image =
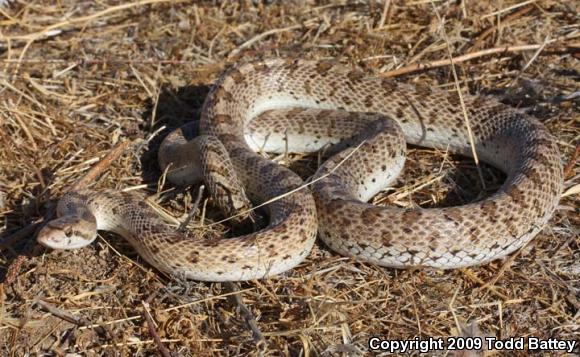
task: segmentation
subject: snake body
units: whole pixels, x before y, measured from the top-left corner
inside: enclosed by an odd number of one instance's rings
[[[191,155],[201,161],[203,169],[214,173],[210,189],[216,200],[238,213],[248,207],[248,200],[264,202],[281,195],[280,199],[266,204],[270,224],[260,231],[236,238],[212,240],[189,238],[160,221],[148,206],[126,194],[84,191],[67,193],[59,202],[59,219],[50,222],[39,234],[39,242],[54,248],[73,248],[88,244],[96,236],[96,229],[112,230],[127,238],[143,258],[160,270],[198,280],[223,281],[255,279],[283,272],[299,264],[308,254],[318,232],[323,241],[337,252],[379,265],[401,268],[416,266],[453,268],[485,263],[513,252],[534,237],[553,214],[563,187],[562,169],[557,144],[543,125],[526,114],[483,96],[466,96],[464,100],[478,157],[507,173],[507,180],[496,193],[483,200],[456,207],[424,209],[404,209],[373,206],[365,202],[396,177],[403,165],[405,143],[447,150],[471,157],[469,135],[457,93],[449,93],[426,87],[408,86],[325,61],[273,59],[236,65],[223,73],[211,89],[202,108],[200,130],[203,135],[195,150],[189,147],[188,130],[182,129],[170,135],[160,150],[162,166],[173,164],[177,167]],[[314,178],[313,195],[306,189],[295,190],[303,184],[300,178],[289,170],[266,159],[255,152],[301,152],[318,150],[328,145],[344,149],[321,166]]]

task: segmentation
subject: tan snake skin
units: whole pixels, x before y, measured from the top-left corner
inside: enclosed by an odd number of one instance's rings
[[[75,192],[65,195],[58,204],[59,219],[50,222],[39,235],[38,241],[52,248],[76,248],[90,243],[96,235],[96,229],[113,230],[128,239],[144,259],[160,270],[198,280],[219,281],[256,279],[286,271],[299,263],[309,254],[317,232],[328,246],[337,252],[376,264],[393,267],[426,266],[452,268],[484,263],[504,256],[521,247],[539,232],[555,210],[563,187],[561,162],[555,141],[539,121],[486,97],[466,97],[465,101],[479,158],[507,172],[507,180],[498,192],[484,200],[457,207],[426,209],[406,209],[379,207],[364,203],[396,177],[403,164],[405,143],[442,149],[469,156],[471,151],[458,96],[426,87],[413,87],[366,75],[359,71],[322,61],[272,59],[234,66],[219,78],[206,99],[202,112],[200,131],[204,134],[194,145],[188,143],[188,127],[170,135],[160,150],[162,166],[172,165],[177,173],[192,175],[191,169],[182,168],[183,162],[194,156],[205,172],[213,172],[210,190],[217,203],[234,213],[249,207],[245,191],[252,201],[265,201],[299,187],[303,182],[293,173],[253,152],[315,151],[331,143],[343,148],[364,141],[358,150],[346,149],[326,162],[314,177],[329,175],[313,184],[314,199],[308,190],[299,190],[266,206],[270,220],[267,228],[248,235],[231,239],[208,240],[188,238],[161,222],[147,205],[126,194],[113,193]],[[337,111],[383,114],[350,114]],[[347,157],[343,165],[336,164]]]

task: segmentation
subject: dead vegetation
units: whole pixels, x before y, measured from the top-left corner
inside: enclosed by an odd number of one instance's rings
[[[266,4],[257,1],[191,2],[172,0],[121,2],[34,1],[16,0],[0,9],[0,282],[0,349],[3,355],[82,353],[86,355],[284,355],[364,355],[369,336],[405,339],[462,335],[469,329],[500,338],[528,336],[574,340],[580,339],[580,278],[579,201],[580,170],[577,164],[579,128],[578,101],[578,4],[573,1],[427,1],[276,1]],[[95,188],[134,189],[161,202],[174,216],[187,215],[195,196],[162,184],[155,159],[158,142],[171,129],[197,116],[209,85],[229,62],[263,56],[297,56],[311,58],[333,58],[411,83],[425,83],[448,90],[455,89],[447,48],[450,47],[462,91],[496,96],[540,119],[557,138],[567,170],[566,192],[552,221],[532,243],[508,259],[478,267],[449,271],[383,269],[338,256],[319,243],[302,266],[276,278],[231,286],[174,280],[152,269],[123,241],[107,233],[89,248],[71,252],[49,251],[35,245],[34,234],[43,221],[52,216],[55,201],[116,145],[129,141],[128,148],[94,183]],[[474,161],[413,147],[405,171],[396,188],[375,198],[384,204],[423,207],[459,204],[490,193],[480,191]],[[317,160],[294,157],[292,165],[304,178],[314,172]],[[488,190],[498,189],[504,177],[497,171],[484,166],[483,175]],[[220,218],[202,203],[204,223]],[[203,233],[214,236],[228,229],[214,226]],[[196,216],[191,226],[200,228],[202,216]]]

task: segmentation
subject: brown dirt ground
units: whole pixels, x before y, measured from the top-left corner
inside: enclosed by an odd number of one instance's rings
[[[76,2],[15,0],[0,9],[0,233],[0,327],[0,350],[3,356],[80,354],[89,356],[158,355],[163,345],[175,355],[363,355],[370,335],[393,339],[486,335],[502,338],[529,336],[580,340],[580,274],[579,201],[580,169],[574,158],[580,136],[578,89],[579,80],[578,3],[573,1],[426,1],[279,1],[255,4],[250,1],[192,2],[173,0]],[[239,284],[241,301],[251,312],[264,340],[256,343],[228,284],[179,281],[161,274],[142,261],[128,243],[104,233],[92,246],[76,251],[56,252],[35,245],[34,234],[43,220],[50,217],[58,198],[117,144],[131,139],[132,144],[93,185],[99,188],[133,189],[158,201],[176,217],[188,213],[194,191],[161,189],[155,157],[159,141],[170,129],[197,116],[209,85],[229,63],[264,56],[299,56],[305,58],[332,58],[384,74],[413,63],[427,63],[448,58],[447,44],[456,57],[491,47],[538,45],[527,51],[512,50],[474,58],[455,65],[464,92],[492,95],[539,118],[557,138],[568,173],[565,184],[568,191],[551,221],[532,243],[508,259],[477,267],[450,271],[385,269],[338,256],[319,243],[305,263],[279,277]],[[390,205],[428,207],[455,204],[490,194],[479,189],[474,161],[411,147],[407,166],[394,191],[379,195],[378,200]],[[427,84],[449,90],[455,88],[451,67],[443,67],[396,76],[396,81]],[[293,166],[306,178],[316,168],[316,160],[293,156]],[[483,167],[488,189],[497,189],[503,178],[496,170]],[[216,235],[228,229],[221,226],[204,234]],[[209,208],[206,223],[218,218]],[[502,355],[506,352],[488,351],[487,355]],[[552,350],[541,354],[566,355]]]

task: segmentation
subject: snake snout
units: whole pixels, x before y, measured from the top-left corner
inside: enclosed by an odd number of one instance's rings
[[[65,216],[49,222],[46,226],[42,228],[37,237],[37,241],[41,244],[49,248],[56,249],[78,249],[88,245],[95,239],[97,234],[96,223],[84,220],[78,217],[70,216]]]

